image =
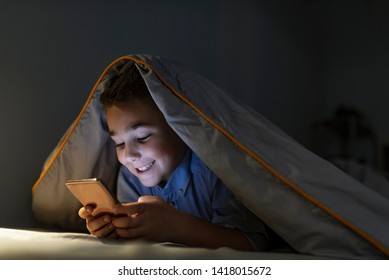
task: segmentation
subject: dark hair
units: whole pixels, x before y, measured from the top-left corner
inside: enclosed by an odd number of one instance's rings
[[[118,106],[127,104],[134,101],[143,102],[152,101],[151,97],[147,87],[134,62],[130,66],[117,76],[112,79],[110,86],[100,95],[100,100],[103,105],[105,109],[115,105]]]

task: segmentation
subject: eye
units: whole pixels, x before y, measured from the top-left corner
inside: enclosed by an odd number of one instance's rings
[[[124,141],[123,143],[120,143],[115,145],[116,149],[123,149],[125,145]]]
[[[151,136],[151,134],[146,135],[148,136],[142,137],[137,138],[137,141],[141,143],[143,143],[147,141]]]

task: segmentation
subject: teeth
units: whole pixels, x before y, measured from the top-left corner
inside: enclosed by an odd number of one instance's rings
[[[138,170],[143,172],[149,169],[150,167],[151,169],[151,166],[156,162],[154,161],[142,167],[136,169],[138,169]]]

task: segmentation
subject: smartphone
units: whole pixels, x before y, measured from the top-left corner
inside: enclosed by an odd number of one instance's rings
[[[118,202],[110,193],[105,186],[103,182],[99,179],[95,178],[91,178],[91,179],[71,180],[66,181],[65,183],[70,192],[71,192],[84,207],[88,205],[95,207],[91,215],[97,216],[105,214],[114,214],[113,208]]]

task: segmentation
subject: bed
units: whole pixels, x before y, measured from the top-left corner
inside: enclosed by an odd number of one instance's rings
[[[221,259],[240,260],[254,260],[258,259],[275,260],[287,260],[291,259],[304,260],[319,260],[325,258],[310,255],[298,254],[292,250],[269,252],[247,252],[239,251],[227,248],[220,248],[215,250],[200,248],[193,248],[171,243],[162,243],[130,242],[118,241],[97,238],[85,233],[50,231],[39,229],[22,229],[0,228],[0,259],[15,260],[23,259],[42,260],[72,260],[76,259],[95,260],[105,259],[116,260],[128,259],[137,260],[158,260],[162,259],[171,260],[205,260],[210,259],[217,260]]]

